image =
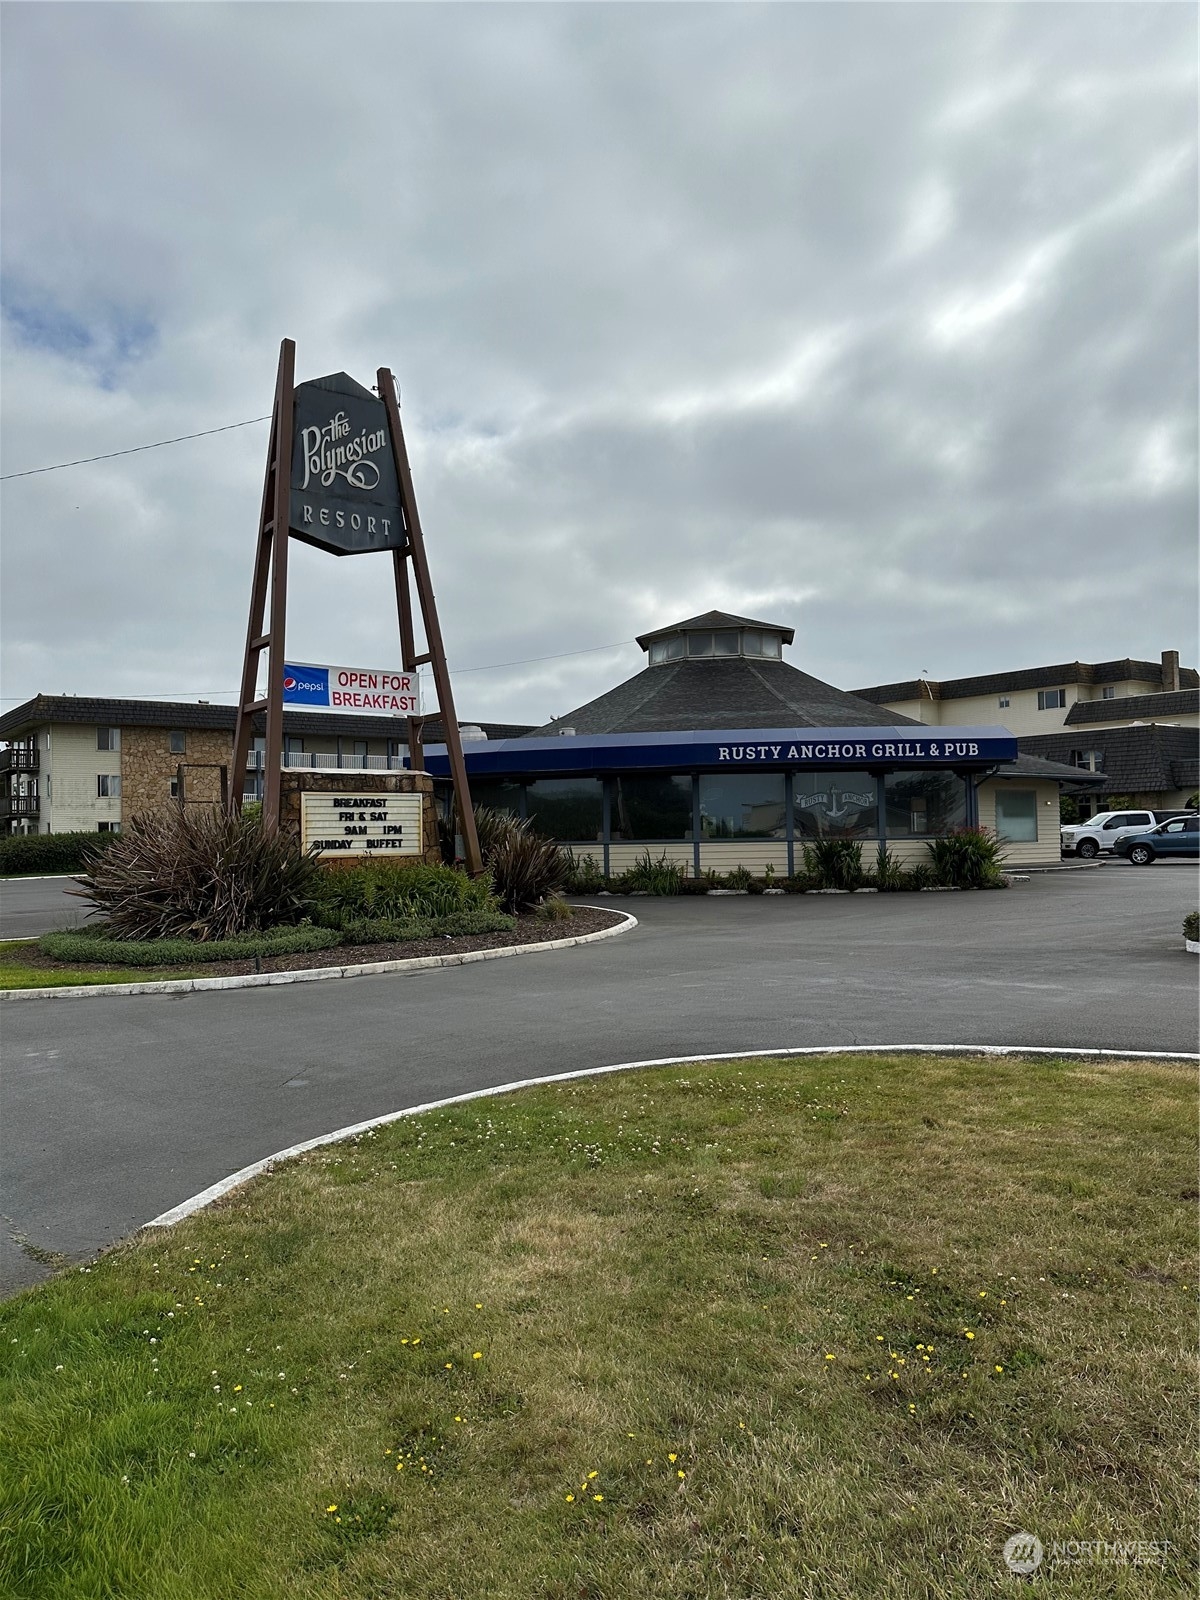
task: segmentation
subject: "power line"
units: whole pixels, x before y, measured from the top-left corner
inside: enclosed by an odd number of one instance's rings
[[[34,469],[0,475],[0,481],[47,473],[83,464],[87,464],[139,452],[193,439],[213,435],[270,420],[270,414],[257,418],[138,446]]]
[[[634,640],[626,640],[604,645],[538,657],[459,669],[452,666],[448,670],[461,674],[502,669],[519,665],[532,664],[610,650],[637,642]],[[137,695],[129,698],[148,700],[170,700],[178,698],[188,700],[201,694],[210,695],[236,695],[239,691],[235,688],[220,689],[189,690]],[[4,696],[0,700],[4,702],[19,703],[26,697]],[[422,666],[419,671],[430,672],[430,668]]]

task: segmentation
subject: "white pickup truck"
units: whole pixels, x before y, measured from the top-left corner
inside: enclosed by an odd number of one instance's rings
[[[1143,832],[1172,817],[1188,813],[1172,811],[1128,810],[1116,812],[1102,812],[1083,823],[1061,826],[1060,831],[1061,853],[1087,859],[1093,859],[1102,853],[1113,854],[1117,840],[1126,835]]]

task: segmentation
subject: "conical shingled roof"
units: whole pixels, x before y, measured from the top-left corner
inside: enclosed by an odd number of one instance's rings
[[[579,734],[610,734],[718,729],[921,726],[912,719],[839,690],[779,660],[740,658],[691,658],[649,666],[603,695],[535,730],[530,737],[556,734],[562,727],[571,727]],[[649,637],[710,623],[699,617]]]

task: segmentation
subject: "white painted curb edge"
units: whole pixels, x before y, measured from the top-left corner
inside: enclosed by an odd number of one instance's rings
[[[644,1068],[769,1057],[836,1056],[859,1054],[956,1054],[987,1057],[1046,1055],[1086,1059],[1096,1058],[1185,1062],[1200,1061],[1200,1056],[1180,1053],[1124,1051],[1105,1049],[983,1045],[895,1045],[879,1044],[836,1047],[817,1046],[743,1050],[711,1054],[632,1061],[511,1082],[395,1111],[297,1143],[245,1167],[143,1225],[140,1230],[169,1227],[189,1217],[278,1164],[319,1147],[344,1140],[405,1118],[479,1099],[511,1094],[521,1089]]]
[[[1200,955],[1200,941],[1194,941],[1185,938],[1185,950],[1189,953]]]
[[[627,932],[638,925],[636,916],[613,907],[583,906],[579,908],[611,911],[627,920],[588,934],[537,943],[458,953],[334,967],[301,969],[283,972],[121,984],[68,986],[0,991],[0,1002],[52,999],[82,999],[149,994],[166,994],[272,986],[329,979],[399,973],[464,965],[482,961],[570,948]]]

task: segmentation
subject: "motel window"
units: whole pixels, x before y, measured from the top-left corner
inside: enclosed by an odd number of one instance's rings
[[[353,759],[357,762],[365,766],[366,760],[368,753],[368,742],[365,740],[353,740]]]
[[[966,825],[966,781],[952,773],[932,770],[889,773],[885,778],[885,805],[887,834],[889,838],[939,836]]]
[[[107,832],[118,833],[122,830],[119,822],[107,821],[100,821],[97,825],[97,831],[102,833]]]
[[[1066,704],[1066,691],[1062,689],[1038,690],[1038,710],[1063,708]]]
[[[169,753],[182,755],[186,753],[186,731],[178,729],[169,731]]]
[[[1093,749],[1077,749],[1071,751],[1069,757],[1069,764],[1076,767],[1093,772],[1104,772],[1104,751]]]
[[[998,705],[1000,709],[1010,708],[1010,696],[1006,694],[998,696]]]
[[[1003,786],[998,786],[996,797],[996,832],[1001,839],[1014,842],[1035,842],[1037,838],[1037,796],[1035,791],[1010,790]]]
[[[121,790],[121,780],[119,775],[97,775],[97,798],[119,798]]]
[[[838,838],[859,839],[878,835],[878,779],[862,771],[797,772],[793,778],[793,808],[794,832],[797,839]]]
[[[736,773],[703,774],[699,777],[701,837],[705,839],[782,839],[786,837],[786,813],[785,780],[781,773]]]
[[[534,830],[543,835],[559,841],[595,841],[603,839],[603,793],[602,780],[595,778],[536,779],[526,784],[526,814]]]
[[[682,841],[692,839],[692,780],[689,774],[616,777],[613,781],[611,828],[613,839],[656,841]]]
[[[116,751],[120,749],[120,728],[108,727],[97,727],[97,749],[105,751]]]
[[[507,814],[521,815],[521,786],[517,782],[473,780],[470,784],[472,805]]]
[[[1101,691],[1101,699],[1108,700],[1116,698],[1116,689],[1114,685],[1104,685]]]

